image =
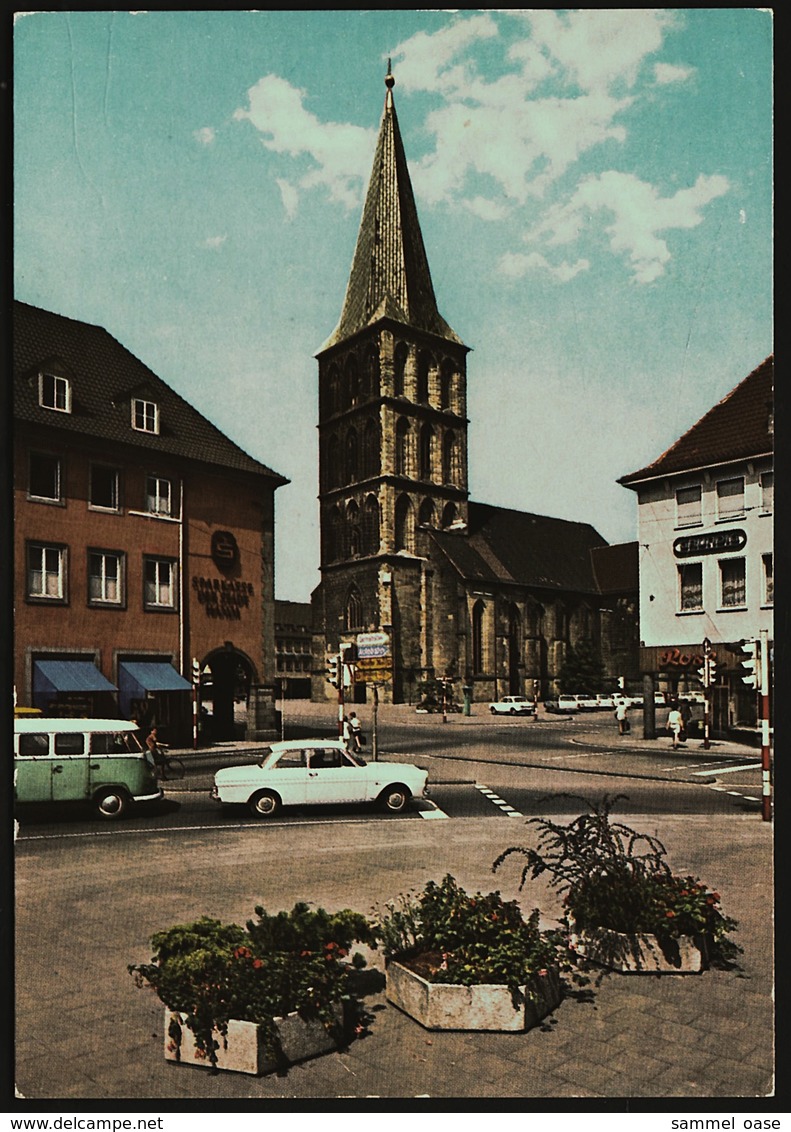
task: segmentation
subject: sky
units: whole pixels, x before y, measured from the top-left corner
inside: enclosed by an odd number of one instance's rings
[[[472,351],[468,358],[469,486],[474,501],[590,523],[612,544],[636,538],[636,496],[615,481],[654,460],[772,352],[772,14],[764,8],[689,9],[39,12],[16,15],[14,27],[14,297],[105,329],[247,452],[291,481],[276,492],[276,597],[306,602],[319,579],[316,355],[339,320],[385,97],[386,60],[393,59],[394,96],[440,313]]]

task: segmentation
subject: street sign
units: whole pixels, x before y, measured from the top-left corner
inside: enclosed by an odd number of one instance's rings
[[[385,658],[362,658],[355,667],[355,678],[357,683],[372,682],[385,682],[392,679],[392,663],[389,657]]]
[[[376,645],[358,646],[358,659],[389,657],[390,653],[388,645]]]
[[[383,631],[373,631],[369,632],[358,633],[357,638],[357,643],[358,647],[385,646],[389,649],[389,634]]]

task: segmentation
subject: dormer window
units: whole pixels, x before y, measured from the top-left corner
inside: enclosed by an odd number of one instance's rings
[[[132,399],[132,427],[137,430],[155,434],[159,434],[159,408],[156,403],[141,399]]]
[[[67,413],[71,413],[71,384],[67,378],[53,374],[41,373],[39,377],[39,404],[43,407]]]

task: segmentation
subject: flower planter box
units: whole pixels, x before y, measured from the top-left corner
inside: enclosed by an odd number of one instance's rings
[[[262,1075],[274,1071],[285,1062],[290,1063],[302,1061],[337,1049],[343,1026],[343,1007],[339,1003],[334,1009],[335,1023],[329,1032],[319,1020],[305,1020],[295,1013],[274,1020],[283,1054],[281,1060],[266,1046],[263,1027],[256,1023],[229,1019],[226,1039],[215,1029],[217,1069],[256,1075]],[[184,1015],[165,1009],[164,1047],[166,1060],[211,1069],[211,1061],[196,1046],[193,1033],[184,1022]],[[181,1028],[181,1041],[178,1045],[169,1034],[172,1020],[177,1020]]]
[[[570,920],[569,944],[576,956],[625,974],[651,974],[664,973],[683,974],[700,973],[706,966],[707,950],[703,937],[682,936],[677,939],[667,941],[663,948],[655,935],[638,933],[621,933],[606,928],[576,929],[574,922]]]
[[[515,1008],[510,990],[506,985],[482,984],[468,986],[430,982],[394,959],[386,966],[386,998],[429,1030],[510,1031],[527,1031],[556,1009],[563,997],[559,973],[554,970],[533,979],[529,985],[518,988],[522,1001]]]

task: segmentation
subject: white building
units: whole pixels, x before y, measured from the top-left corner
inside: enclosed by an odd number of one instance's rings
[[[710,640],[717,666],[712,698],[712,726],[715,733],[756,724],[756,693],[742,682],[740,641],[755,639],[766,629],[771,643],[773,618],[773,357],[769,357],[652,464],[617,481],[638,493],[641,671],[669,698],[702,688],[698,675],[705,640]]]

